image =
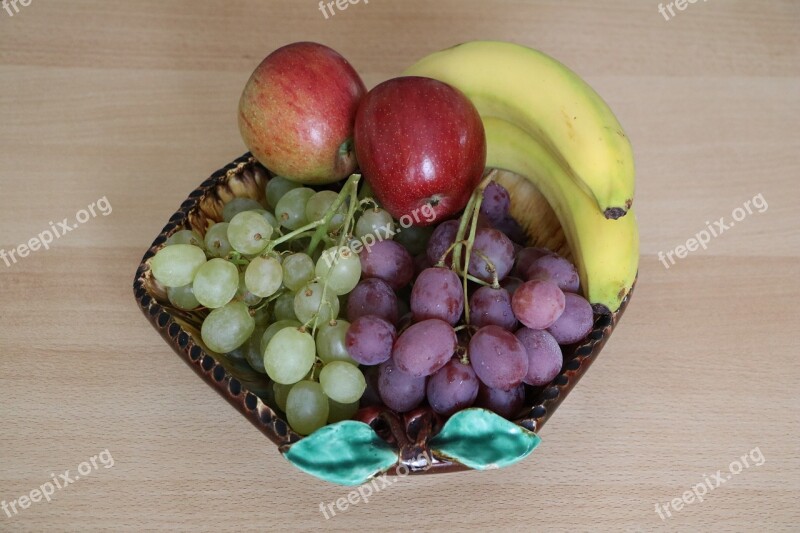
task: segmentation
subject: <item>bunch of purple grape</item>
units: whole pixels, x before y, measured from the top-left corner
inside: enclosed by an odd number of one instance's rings
[[[510,419],[519,414],[525,399],[525,385],[544,386],[557,376],[563,364],[562,346],[578,342],[590,332],[594,319],[591,305],[579,293],[579,275],[571,262],[544,248],[523,248],[524,232],[509,215],[510,197],[504,187],[492,182],[485,189],[472,239],[461,246],[456,242],[460,220],[445,221],[432,230],[414,227],[402,230],[393,240],[383,240],[361,252],[362,279],[348,297],[347,318],[350,324],[345,337],[345,347],[351,358],[366,368],[367,387],[361,406],[383,404],[397,412],[407,412],[426,401],[435,412],[447,416],[472,405],[484,407]]]

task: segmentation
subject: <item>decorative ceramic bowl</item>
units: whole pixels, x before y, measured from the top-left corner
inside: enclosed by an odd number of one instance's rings
[[[347,421],[327,426],[305,438],[293,432],[275,403],[270,379],[242,362],[209,351],[200,340],[199,329],[206,311],[186,312],[173,307],[167,299],[166,290],[151,276],[148,261],[175,231],[190,228],[203,235],[213,223],[221,220],[223,206],[234,197],[249,197],[264,202],[265,184],[273,175],[247,154],[213,174],[190,194],[147,250],[137,270],[133,285],[135,297],[144,314],[172,348],[200,376],[277,445],[281,453],[300,469],[332,482],[356,486],[381,473],[426,474],[501,467],[519,461],[530,453],[539,443],[538,432],[594,361],[620,319],[630,294],[616,313],[597,313],[592,331],[582,342],[563,348],[564,362],[561,373],[546,387],[527,387],[525,409],[511,422],[483,409],[471,408],[455,414],[446,421],[425,406],[400,415],[385,408],[367,407],[359,412],[357,421]],[[511,213],[529,235],[531,245],[544,246],[569,258],[571,254],[557,219],[546,201],[528,181],[510,173],[500,173],[498,181],[509,190],[512,202]]]

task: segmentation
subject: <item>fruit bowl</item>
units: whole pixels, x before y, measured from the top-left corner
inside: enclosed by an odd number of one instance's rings
[[[359,411],[358,422],[339,422],[305,438],[292,430],[276,405],[270,378],[253,370],[248,364],[208,350],[200,339],[199,330],[206,311],[181,311],[170,304],[165,289],[151,274],[148,261],[174,232],[190,228],[202,235],[211,224],[222,219],[223,206],[233,198],[244,197],[263,201],[265,185],[273,175],[247,153],[213,174],[189,195],[146,251],[136,273],[133,286],[136,301],[147,318],[179,356],[271,440],[288,459],[301,469],[327,480],[345,484],[358,484],[383,471],[393,474],[403,471],[412,474],[425,474],[497,467],[512,463],[528,454],[539,441],[536,435],[596,358],[621,317],[630,296],[630,292],[616,313],[596,312],[593,329],[584,340],[563,348],[564,363],[561,371],[554,380],[544,387],[526,387],[525,410],[512,423],[481,409],[468,409],[452,416],[447,422],[424,406],[403,414],[370,406]],[[525,230],[531,245],[547,247],[571,260],[571,254],[557,218],[545,199],[530,182],[514,174],[501,172],[496,180],[510,192],[512,215]],[[475,441],[487,452],[468,459],[456,452]],[[360,442],[360,446],[335,446],[349,439]],[[323,439],[319,446],[296,445],[316,439]]]

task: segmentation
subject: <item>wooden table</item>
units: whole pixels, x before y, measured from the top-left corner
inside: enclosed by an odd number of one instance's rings
[[[797,307],[800,266],[800,163],[800,4],[792,1],[719,1],[691,3],[662,16],[655,1],[371,0],[325,18],[314,1],[67,1],[20,0],[13,16],[0,9],[0,248],[9,250],[104,198],[113,209],[106,217],[98,207],[83,225],[8,267],[0,262],[0,501],[17,500],[17,514],[0,512],[0,530],[288,529],[295,530],[651,530],[656,529],[797,530],[800,519],[800,418]],[[505,470],[405,479],[326,520],[318,508],[350,492],[298,473],[256,429],[195,376],[141,317],[131,293],[131,279],[142,253],[187,193],[214,170],[244,152],[234,117],[241,87],[260,58],[282,44],[303,39],[324,42],[347,56],[370,86],[395,75],[418,57],[459,42],[480,38],[512,40],[539,48],[563,60],[588,80],[611,103],[634,143],[639,175],[637,198],[642,245],[640,281],[628,313],[598,362],[542,432],[543,445],[525,462]],[[657,258],[760,194],[768,205],[667,269]],[[87,476],[22,510],[18,499],[69,469],[73,478],[82,462]],[[690,503],[669,504],[719,470],[725,475],[746,454],[750,459],[739,474]]]

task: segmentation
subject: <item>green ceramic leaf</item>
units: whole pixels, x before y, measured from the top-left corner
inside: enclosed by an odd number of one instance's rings
[[[456,413],[448,420],[439,434],[431,440],[430,447],[434,452],[453,459],[471,468],[480,470],[505,467],[523,459],[537,447],[541,440],[536,434],[509,421],[485,409],[471,408]]]
[[[379,437],[369,425],[357,421],[347,420],[323,427],[294,444],[283,455],[299,469],[323,480],[344,485],[360,485],[376,474],[385,470],[398,462],[398,455],[388,444]]]

